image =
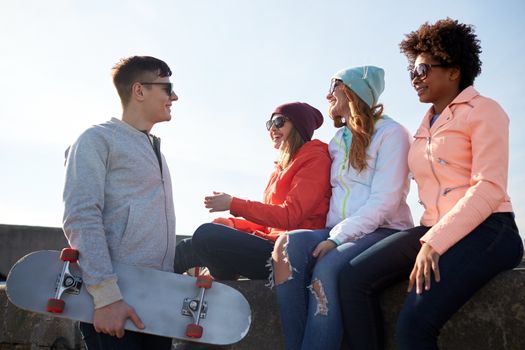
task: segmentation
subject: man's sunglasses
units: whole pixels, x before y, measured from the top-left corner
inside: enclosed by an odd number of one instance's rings
[[[287,119],[286,117],[280,115],[276,117],[271,119],[266,122],[266,127],[268,131],[271,129],[272,125],[279,129],[283,127]]]
[[[173,86],[171,82],[140,82],[140,84],[145,85],[161,85],[164,90],[170,97],[174,94],[173,90]]]
[[[413,79],[418,78],[420,80],[425,80],[429,72],[432,67],[446,67],[446,65],[444,64],[432,64],[420,63],[416,66],[412,68],[414,69],[410,70],[409,71],[410,80],[415,80]]]

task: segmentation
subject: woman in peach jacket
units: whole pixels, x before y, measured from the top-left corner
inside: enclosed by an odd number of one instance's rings
[[[452,315],[497,273],[517,266],[522,259],[523,247],[515,222],[512,206],[507,192],[509,119],[498,103],[479,94],[472,85],[481,68],[479,42],[471,26],[447,18],[432,24],[427,23],[408,35],[399,47],[409,60],[410,78],[421,102],[432,104],[415,135],[408,157],[409,167],[418,186],[420,201],[425,208],[420,226],[393,235],[378,243],[352,260],[340,274],[340,291],[345,331],[351,349],[384,349],[379,295],[385,288],[409,276],[408,295],[398,318],[396,336],[400,349],[437,349],[437,339],[441,328]]]

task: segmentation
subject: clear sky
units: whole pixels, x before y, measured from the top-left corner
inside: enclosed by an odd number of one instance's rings
[[[214,190],[249,199],[260,200],[276,156],[264,125],[276,105],[294,101],[308,102],[322,111],[326,120],[314,136],[328,143],[335,131],[328,117],[326,95],[331,75],[342,68],[367,64],[382,66],[386,72],[386,89],[380,100],[385,106],[385,112],[414,133],[428,105],[420,104],[410,84],[406,70],[407,62],[397,46],[405,35],[426,21],[434,22],[447,16],[475,25],[483,50],[483,71],[474,84],[481,93],[498,101],[509,114],[511,122],[509,191],[521,230],[525,233],[525,124],[523,112],[525,66],[523,62],[525,55],[525,2],[521,0],[366,1],[306,0],[218,0],[42,1],[17,0],[0,3],[0,122],[0,223],[49,226],[61,226],[64,151],[85,128],[120,115],[120,104],[110,78],[111,67],[122,57],[133,55],[151,55],[165,60],[174,72],[172,79],[180,99],[172,108],[173,121],[154,127],[153,133],[162,138],[162,148],[172,172],[178,234],[191,234],[201,224],[220,215],[207,213],[202,198]],[[422,210],[417,202],[415,182],[408,200],[417,223]]]

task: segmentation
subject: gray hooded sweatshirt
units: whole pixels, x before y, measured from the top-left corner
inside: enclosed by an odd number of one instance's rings
[[[94,126],[85,131],[70,148],[66,160],[66,175],[63,197],[65,208],[63,222],[63,228],[70,245],[80,251],[79,262],[87,288],[94,299],[95,309],[122,299],[111,261],[172,272],[175,252],[175,218],[170,175],[164,156],[160,155],[161,167],[148,136],[119,119],[113,118],[108,122]]]

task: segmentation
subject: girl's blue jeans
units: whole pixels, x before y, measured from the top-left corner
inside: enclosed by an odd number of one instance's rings
[[[356,241],[343,244],[333,249],[318,261],[312,256],[312,252],[319,243],[327,239],[330,229],[314,230],[298,230],[289,232],[286,252],[291,270],[291,278],[283,283],[276,285],[276,292],[287,349],[340,349],[343,333],[342,317],[340,309],[338,286],[338,272],[356,256],[377,242],[391,235],[397,230],[381,228]]]

